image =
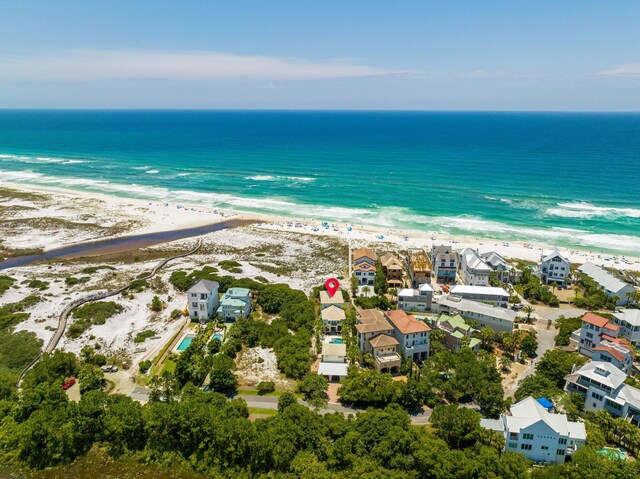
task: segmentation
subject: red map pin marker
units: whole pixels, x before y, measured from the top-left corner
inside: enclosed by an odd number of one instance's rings
[[[339,282],[337,279],[333,278],[328,278],[325,283],[325,287],[330,297],[333,297],[336,292],[338,291],[339,287]]]

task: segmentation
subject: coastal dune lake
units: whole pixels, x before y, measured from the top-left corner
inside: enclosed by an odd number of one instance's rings
[[[185,203],[286,216],[380,226],[388,229],[429,231],[472,236],[537,242],[617,254],[637,254],[640,248],[640,114],[489,113],[453,112],[135,111],[22,111],[0,111],[0,182],[48,186],[175,203]]]

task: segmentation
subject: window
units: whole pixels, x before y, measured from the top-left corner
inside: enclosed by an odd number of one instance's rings
[[[565,438],[560,438],[558,442],[559,445],[566,445],[567,443],[567,439]]]
[[[509,437],[509,439],[516,439],[518,438],[518,434],[516,433],[510,432]]]
[[[521,449],[524,450],[532,450],[532,445],[530,444],[521,444]]]
[[[508,444],[508,448],[515,449],[517,449],[517,443],[513,442],[511,442]]]
[[[198,303],[197,302],[193,302],[192,305],[192,307],[197,307],[198,305]]]
[[[541,446],[541,449],[543,450],[547,450],[550,448],[547,446]]]
[[[592,392],[591,396],[595,399],[599,401],[601,401],[605,398],[603,396],[597,393],[593,392]]]
[[[523,439],[526,440],[532,440],[533,438],[533,434],[529,433],[524,433],[523,435]]]
[[[564,456],[566,452],[565,450],[561,449],[557,449],[556,454],[559,456]]]

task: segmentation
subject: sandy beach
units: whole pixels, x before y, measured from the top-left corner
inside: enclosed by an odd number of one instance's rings
[[[293,232],[345,239],[355,245],[364,243],[390,249],[429,248],[434,244],[451,243],[456,248],[471,247],[481,252],[494,251],[506,258],[538,261],[542,252],[551,250],[556,245],[507,241],[500,238],[486,238],[463,236],[455,236],[434,232],[414,230],[403,231],[335,222],[324,224],[322,220],[265,215],[213,208],[189,203],[174,204],[158,201],[152,201],[42,187],[18,185],[0,182],[0,187],[50,195],[54,204],[22,216],[60,218],[71,221],[78,221],[82,214],[80,206],[85,205],[88,210],[84,213],[94,218],[103,226],[108,227],[126,221],[132,226],[126,235],[148,233],[206,225],[231,218],[257,220],[263,223],[258,227],[275,232]],[[37,235],[27,232],[23,234],[16,234],[5,238],[5,246],[18,249],[28,246],[47,250],[83,241],[102,239],[109,236],[93,236],[83,233]],[[610,253],[563,248],[558,250],[573,263],[582,263],[589,261],[603,266],[626,270],[640,271],[640,256],[616,256]],[[21,201],[15,200],[3,205],[20,205]]]

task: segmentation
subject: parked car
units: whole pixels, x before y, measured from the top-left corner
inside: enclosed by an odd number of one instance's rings
[[[106,373],[112,372],[116,372],[118,371],[118,367],[114,365],[103,365],[105,366],[101,366],[101,370]]]
[[[523,305],[519,303],[516,303],[511,306],[512,310],[517,311],[521,311],[523,309]]]
[[[75,378],[71,378],[65,382],[62,386],[63,391],[64,390],[67,390],[73,386],[76,382],[76,380]]]

